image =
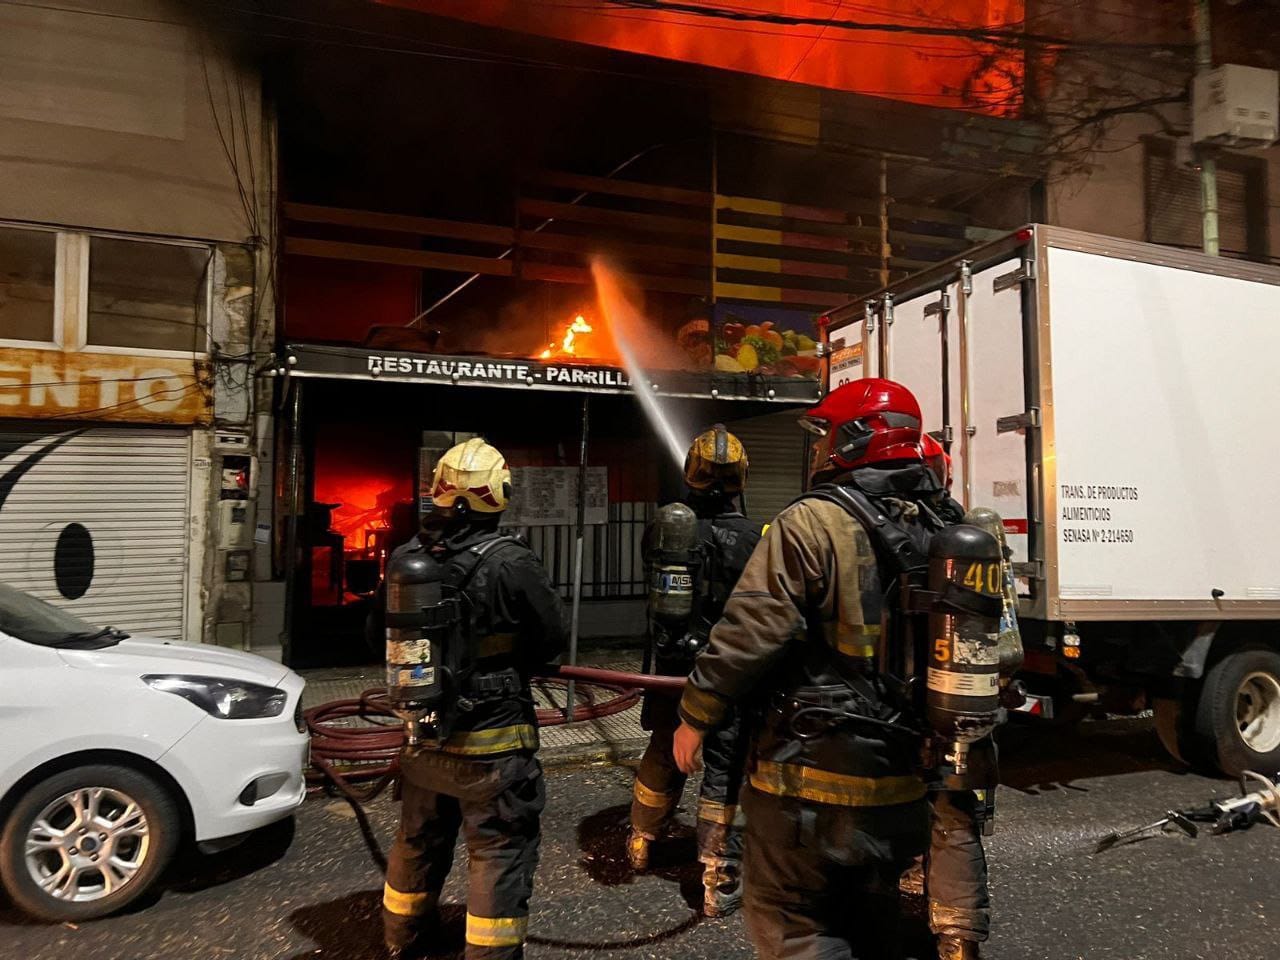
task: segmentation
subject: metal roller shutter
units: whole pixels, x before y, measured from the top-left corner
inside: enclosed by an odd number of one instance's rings
[[[47,425],[0,426],[0,581],[70,610],[93,624],[118,626],[128,632],[175,639],[184,637],[188,542],[191,436],[188,430],[111,427],[76,428]]]
[[[1202,243],[1201,187],[1199,172],[1179,162],[1172,142],[1163,138],[1145,137],[1145,181],[1146,239],[1151,242],[1198,250]],[[1217,177],[1220,247],[1223,256],[1267,260],[1267,163],[1261,158],[1223,152],[1218,159]]]
[[[746,501],[749,516],[763,523],[769,522],[801,492],[806,452],[805,435],[796,422],[801,412],[798,408],[785,411],[731,422],[725,425],[744,443],[750,464]]]

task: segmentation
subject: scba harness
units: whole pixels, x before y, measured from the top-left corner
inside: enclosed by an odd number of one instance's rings
[[[387,676],[389,698],[397,712],[425,728],[421,732],[427,740],[445,741],[453,731],[459,713],[468,712],[480,703],[513,695],[522,690],[521,678],[513,665],[478,672],[480,661],[512,654],[513,637],[491,634],[488,604],[477,603],[467,591],[486,561],[514,548],[527,548],[519,537],[495,534],[442,559],[428,551],[412,551],[394,559],[387,572]]]
[[[922,499],[899,500],[903,505],[897,518],[859,489],[830,483],[806,493],[801,499],[819,499],[838,505],[866,532],[882,577],[882,609],[888,613],[874,658],[845,656],[837,649],[829,661],[844,686],[793,694],[785,711],[795,737],[810,740],[841,724],[872,729],[878,737],[905,738],[924,748],[940,734],[955,743],[964,742],[957,765],[963,769],[963,755],[972,734],[981,734],[995,696],[998,670],[997,626],[1004,605],[997,589],[1000,555],[995,539],[974,527],[944,520]],[[926,757],[925,767],[936,765]]]
[[[720,618],[741,572],[759,539],[757,526],[741,513],[696,519],[696,540],[680,553],[655,551],[651,559],[654,571],[656,603],[651,599],[650,613],[654,629],[655,652],[663,659],[690,665],[707,645],[713,628]],[[688,598],[678,607],[667,602],[678,583]]]

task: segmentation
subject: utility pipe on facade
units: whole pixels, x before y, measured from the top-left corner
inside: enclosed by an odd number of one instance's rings
[[[1217,189],[1216,160],[1210,148],[1196,145],[1195,150],[1200,173],[1203,252],[1216,257],[1220,251],[1218,193]],[[1212,47],[1209,0],[1193,0],[1193,22],[1196,49],[1195,60],[1195,71],[1198,76],[1212,69]]]

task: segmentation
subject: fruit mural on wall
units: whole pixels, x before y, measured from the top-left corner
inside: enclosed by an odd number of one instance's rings
[[[817,343],[813,331],[813,316],[803,311],[738,304],[719,303],[713,307],[714,320],[699,318],[685,323],[677,333],[676,339],[690,364],[699,369],[714,369],[716,373],[805,378],[817,378],[819,364]]]
[[[759,324],[745,324],[735,319],[725,322],[716,333],[714,365],[718,372],[797,377],[815,377],[818,367],[817,346],[815,340],[807,334],[793,329],[779,329],[772,321],[766,320]]]

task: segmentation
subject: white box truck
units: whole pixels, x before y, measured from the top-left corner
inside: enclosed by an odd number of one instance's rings
[[[1096,703],[1115,713],[1153,707],[1162,740],[1178,757],[1228,772],[1280,770],[1280,444],[1273,435],[1280,412],[1280,269],[1035,224],[832,312],[824,318],[828,388],[862,376],[886,376],[912,388],[923,406],[924,428],[946,443],[954,461],[956,499],[1000,511],[1013,550],[1031,703],[1061,719]]]

